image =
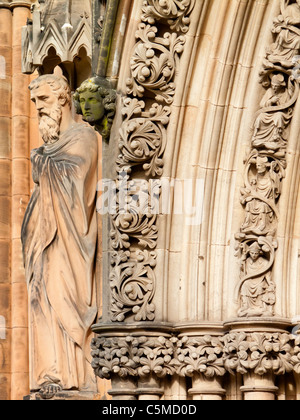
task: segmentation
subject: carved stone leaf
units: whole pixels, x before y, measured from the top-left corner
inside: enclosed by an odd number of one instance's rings
[[[166,132],[165,127],[169,122],[170,108],[155,104],[151,108],[148,112],[144,113],[141,110],[141,103],[135,101],[134,103],[128,102],[127,104],[130,108],[134,105],[134,111],[135,115],[139,113],[142,117],[131,119],[126,119],[123,124],[120,130],[120,134],[119,147],[121,154],[117,160],[119,171],[125,171],[129,174],[134,166],[142,165],[145,172],[146,176],[162,176],[163,162],[162,157],[165,150],[166,142]],[[128,115],[133,114],[130,109]]]
[[[155,287],[155,277],[153,269],[156,264],[156,253],[145,251],[140,251],[132,260],[115,266],[110,275],[110,281],[112,301],[111,312],[112,310],[112,320],[122,322],[129,313],[134,314],[135,321],[147,320],[152,321],[154,318],[155,305],[151,303],[154,295]]]
[[[142,170],[145,178],[157,179],[163,175],[164,155],[167,139],[167,127],[169,123],[171,110],[167,105],[173,104],[176,87],[175,83],[179,62],[186,40],[181,34],[188,31],[190,15],[195,4],[195,0],[144,0],[142,12],[142,21],[136,33],[136,42],[130,62],[131,77],[127,81],[126,97],[123,101],[122,115],[123,121],[120,131],[119,142],[120,153],[116,161],[118,173],[125,173],[134,180],[136,172]],[[124,207],[120,201],[115,204],[115,214],[111,215],[110,223],[111,229],[110,235],[112,251],[110,280],[111,296],[111,321],[123,322],[132,316],[135,321],[153,321],[155,317],[155,306],[152,301],[155,293],[155,277],[156,255],[153,251],[157,246],[158,233],[157,222],[157,204],[160,192],[156,186],[151,192],[157,191],[152,204],[141,203],[139,196],[129,191]],[[158,357],[151,369],[159,374],[162,360]],[[157,20],[162,21],[162,27],[153,26]],[[163,355],[164,364],[169,360],[170,355]],[[143,367],[144,374],[148,368],[147,362]],[[117,194],[122,190],[119,184],[116,189]],[[144,251],[136,252],[137,246]],[[137,99],[146,98],[145,102]],[[122,251],[128,251],[130,256]],[[169,369],[173,369],[171,363]]]
[[[247,373],[248,365],[245,355],[249,358],[247,353],[249,346],[246,334],[242,333],[231,333],[221,338],[224,345],[223,350],[224,364],[227,371],[233,375],[237,372],[243,374]]]
[[[291,339],[293,342],[293,354],[291,359],[291,363],[292,361],[294,371],[299,374],[300,372],[300,335],[295,336],[293,335],[292,334]]]
[[[136,375],[136,364],[134,358],[134,353],[132,344],[132,340],[128,339],[108,338],[101,338],[99,339],[93,339],[92,346],[93,351],[92,354],[93,358],[92,362],[92,366],[96,374],[101,378],[110,379],[112,374],[116,374],[121,377],[134,376]]]
[[[195,4],[195,0],[167,0],[163,1],[159,0],[145,0],[143,3],[143,9],[142,20],[151,24],[154,24],[156,20],[161,20],[165,21],[169,24],[171,29],[176,31],[185,33],[188,31],[190,22],[189,16]]]
[[[222,340],[224,343],[224,356],[226,369],[232,374],[236,372],[244,374],[251,370],[258,375],[262,375],[271,372],[278,376],[293,371],[292,346],[289,334],[280,334],[254,333],[247,336],[242,333],[226,336]]]
[[[143,97],[146,91],[151,92],[155,95],[155,100],[159,102],[164,102],[169,105],[173,103],[173,97],[175,93],[175,87],[174,80],[178,57],[183,51],[185,40],[183,36],[178,36],[174,33],[165,33],[164,38],[156,37],[157,28],[149,25],[141,24],[137,32],[136,37],[141,40],[136,44],[134,53],[131,59],[131,72],[132,76],[127,82],[127,94],[139,97]]]
[[[174,342],[164,337],[152,338],[147,338],[145,337],[140,339],[140,347],[142,350],[143,354],[140,359],[141,366],[138,371],[140,376],[148,375],[153,372],[157,377],[162,378],[168,375],[172,375],[175,371],[175,370],[171,363],[175,350]]]
[[[175,367],[177,364],[177,374],[184,377],[187,376],[192,376],[196,373],[200,373],[207,377],[222,376],[226,373],[224,366],[223,357],[223,345],[217,338],[213,338],[209,336],[204,337],[191,338],[185,337],[178,342],[177,357],[179,363],[174,363]]]

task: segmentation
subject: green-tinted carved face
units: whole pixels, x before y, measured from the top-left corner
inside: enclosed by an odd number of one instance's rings
[[[84,120],[90,123],[94,123],[103,119],[104,113],[104,108],[101,96],[96,92],[92,92],[88,90],[82,92],[79,97],[80,105]]]

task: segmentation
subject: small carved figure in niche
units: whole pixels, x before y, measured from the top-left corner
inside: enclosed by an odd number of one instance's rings
[[[105,79],[97,77],[94,77],[83,82],[79,88],[75,91],[74,98],[77,113],[83,115],[83,119],[95,128],[101,135],[103,139],[109,139],[111,129],[116,109],[116,92],[111,87],[109,82]]]
[[[290,68],[294,66],[293,58],[299,53],[300,45],[300,0],[296,0],[296,2],[287,6],[282,12],[283,13],[274,20],[273,33],[278,34],[275,42],[271,47],[267,54],[266,66],[273,67],[277,64],[285,68]]]
[[[256,175],[251,181],[251,191],[246,189],[242,190],[242,204],[246,204],[246,218],[241,230],[243,233],[259,235],[271,234],[274,220],[274,209],[275,201],[278,197],[280,193],[280,178],[276,170],[276,163],[274,162],[270,164],[267,157],[258,156],[256,159]]]
[[[252,146],[255,148],[262,148],[271,153],[276,153],[280,152],[280,156],[284,158],[284,150],[286,147],[286,139],[284,135],[285,130],[289,123],[291,118],[291,113],[288,107],[286,110],[283,105],[288,104],[293,95],[293,88],[290,83],[288,88],[285,79],[283,75],[279,74],[277,75],[273,75],[271,81],[271,86],[267,91],[262,100],[260,105],[262,109],[254,124],[254,132],[252,140]],[[271,107],[277,107],[278,112],[273,112]]]
[[[35,188],[27,208],[22,228],[22,243],[29,299],[30,384],[31,392],[39,391],[42,398],[50,399],[61,390],[96,391],[96,384],[92,368],[89,347],[91,336],[91,325],[95,322],[97,315],[95,280],[95,259],[97,239],[96,201],[98,143],[96,134],[93,129],[86,124],[78,124],[72,119],[71,102],[71,92],[66,79],[52,75],[44,75],[34,80],[30,85],[31,98],[37,108],[40,131],[45,144],[31,153],[32,172]]]
[[[267,91],[262,100],[260,106],[262,108],[282,105],[288,103],[292,96],[291,92],[287,88],[287,84],[283,75],[281,74],[274,74],[271,79],[271,87]]]
[[[273,308],[276,299],[275,292],[275,285],[271,279],[270,263],[258,242],[253,242],[250,246],[244,258],[242,273],[244,276],[239,286],[241,305],[238,315],[239,317],[260,316],[273,316]]]

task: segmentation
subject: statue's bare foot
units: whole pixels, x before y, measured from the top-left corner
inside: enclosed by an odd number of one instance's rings
[[[47,384],[46,384],[41,388],[39,392],[40,396],[44,399],[52,399],[56,394],[62,390],[61,386],[55,383],[49,383]]]

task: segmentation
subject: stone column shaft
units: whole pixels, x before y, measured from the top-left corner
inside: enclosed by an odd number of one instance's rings
[[[11,203],[11,97],[12,53],[12,15],[9,8],[0,5],[0,37],[1,41],[0,48],[0,95],[1,99],[0,116],[0,175],[1,179],[0,192],[0,267],[1,271],[0,284],[0,307],[1,325],[2,331],[0,339],[0,399],[5,400],[10,398],[11,383],[11,316],[11,286],[10,282],[11,252],[11,229],[10,225]]]
[[[201,400],[214,400],[221,401],[226,392],[221,385],[223,379],[216,376],[212,378],[208,378],[201,374],[194,374],[192,385],[193,386],[188,392],[194,401]]]
[[[241,390],[244,394],[244,400],[261,400],[274,401],[276,398],[276,394],[279,388],[274,385],[274,376],[271,374],[261,376],[253,373],[249,373],[244,376],[244,384],[241,388]]]
[[[11,269],[12,331],[12,349],[11,378],[12,382],[11,395],[11,400],[17,400],[28,394],[29,385],[28,336],[28,311],[27,288],[24,273],[21,242],[21,228],[26,208],[30,195],[30,183],[29,179],[30,169],[29,131],[30,123],[30,103],[28,87],[30,80],[29,76],[22,74],[21,65],[21,30],[30,16],[30,9],[31,2],[21,1],[23,2],[13,2],[11,6],[13,18],[12,23],[12,92],[11,119],[12,139],[11,152],[12,172],[11,183],[12,187],[11,216],[11,246],[13,262]]]
[[[120,400],[127,401],[136,400],[136,386],[135,381],[134,379],[129,377],[127,378],[122,378],[117,375],[113,375],[111,381],[112,389],[108,392],[112,397],[112,399],[116,401]]]
[[[139,400],[160,400],[162,395],[164,394],[164,389],[161,388],[160,384],[160,380],[153,375],[149,375],[148,377],[140,378],[138,382],[138,387],[137,391]]]

